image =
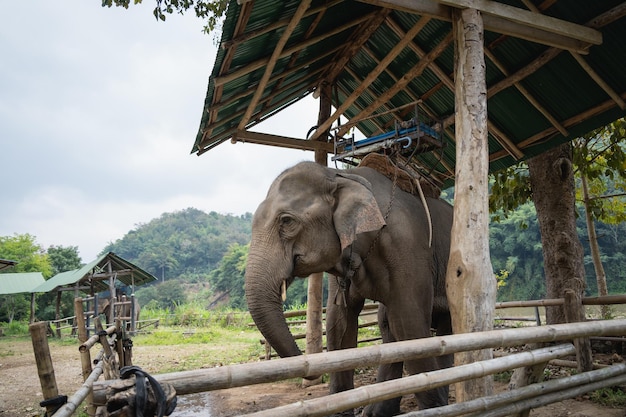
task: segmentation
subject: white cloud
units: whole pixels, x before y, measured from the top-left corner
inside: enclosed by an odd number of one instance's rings
[[[223,144],[199,157],[190,153],[200,121],[209,75],[214,63],[216,51],[212,36],[201,34],[203,22],[193,16],[170,16],[165,23],[156,22],[152,14],[152,3],[131,6],[129,10],[101,8],[99,3],[80,0],[52,3],[45,0],[7,2],[0,17],[0,151],[2,156],[0,166],[0,236],[29,233],[45,248],[51,245],[78,246],[84,262],[90,261],[110,242],[120,238],[131,229],[164,213],[193,207],[206,211],[236,214],[253,212],[264,197],[273,178],[286,168],[301,160],[312,160],[313,153],[251,144]],[[317,119],[317,101],[307,98],[259,125],[253,130],[302,138]]]

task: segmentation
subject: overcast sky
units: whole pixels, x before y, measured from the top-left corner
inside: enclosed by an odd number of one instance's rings
[[[194,207],[203,211],[237,215],[255,211],[275,176],[298,161],[313,159],[313,153],[258,145],[225,143],[199,157],[190,153],[198,128],[210,73],[214,64],[217,47],[213,36],[202,34],[203,21],[190,14],[169,16],[165,22],[157,22],[152,15],[153,0],[128,8],[102,8],[100,0],[30,1],[4,1],[0,21],[0,236],[30,233],[44,249],[51,245],[78,246],[83,262],[92,262],[107,243],[117,240],[139,224],[148,222],[164,213]],[[303,138],[317,119],[317,101],[307,98],[252,130]]]

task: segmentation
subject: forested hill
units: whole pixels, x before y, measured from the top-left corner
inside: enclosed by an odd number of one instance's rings
[[[145,224],[140,224],[120,239],[107,245],[101,253],[112,252],[144,269],[160,279],[175,279],[194,280],[199,277],[206,277],[211,270],[215,269],[231,244],[235,243],[245,245],[250,241],[252,214],[248,213],[240,216],[225,215],[214,212],[207,213],[194,208],[189,208],[171,213],[165,213]]]

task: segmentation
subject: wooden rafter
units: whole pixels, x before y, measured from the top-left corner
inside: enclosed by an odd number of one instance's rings
[[[220,137],[215,137],[208,141],[206,134],[203,140],[198,146],[197,154],[200,155],[212,149],[219,144],[229,139],[233,133],[237,131],[237,127],[235,126],[220,133]],[[318,84],[314,81],[295,91],[292,92],[292,96],[284,98],[284,99],[271,105],[268,110],[269,114],[264,116],[269,117],[272,113],[272,111],[278,109],[283,106],[288,102],[293,99],[294,96],[299,96],[299,100],[314,89],[313,88]],[[222,123],[239,118],[243,112],[242,111],[221,120]],[[264,119],[261,114],[257,114],[254,120],[256,124]],[[263,103],[265,99],[263,99],[259,102]],[[210,146],[208,142],[213,142]]]
[[[448,33],[444,39],[427,54],[405,74],[400,79],[396,85],[381,95],[375,102],[370,105],[355,117],[352,119],[358,120],[371,114],[379,108],[381,104],[389,100],[408,85],[410,81],[419,76],[449,45],[452,41],[452,33]],[[339,134],[342,135],[346,129],[350,129],[348,125],[339,131]]]
[[[286,78],[288,73],[290,73],[300,55],[301,49],[290,56],[289,60],[279,77],[275,82],[271,92],[269,94],[270,97],[275,96],[277,92],[281,88],[282,84]],[[327,8],[322,8],[313,20],[306,31],[303,37],[305,40],[310,38],[319,25],[326,12]],[[264,112],[271,103],[272,98],[264,104],[261,112]],[[308,13],[305,13],[306,16]]]
[[[288,17],[262,27],[262,28],[244,33],[238,36],[234,36],[231,40],[223,42],[220,46],[224,49],[228,49],[254,38],[270,32],[279,29],[288,25],[291,18]],[[344,1],[345,0],[335,0],[321,6],[310,8],[303,16],[303,18],[323,12]]]
[[[254,94],[247,108],[238,125],[238,129],[244,129],[251,117],[259,101],[263,94],[271,76],[274,68],[286,45],[293,32],[296,28],[310,4],[312,0],[302,0],[292,17],[290,22],[278,41],[270,58],[265,68],[264,73]]]
[[[295,138],[281,136],[255,132],[244,130],[236,130],[232,136],[232,142],[254,143],[257,144],[274,146],[293,149],[316,151],[317,150],[322,150],[330,153],[334,152],[333,145],[334,144],[320,141],[312,141]]]
[[[616,106],[615,100],[607,100],[599,105],[589,109],[575,116],[563,121],[563,125],[567,128],[570,128],[589,118],[602,113]],[[537,133],[518,143],[517,145],[520,149],[524,149],[555,135],[559,133],[553,126]],[[490,162],[506,156],[505,152],[501,151],[495,153],[490,156]],[[626,92],[619,95],[623,100],[626,99]]]
[[[421,18],[392,49],[368,75],[348,98],[345,102],[341,104],[333,114],[316,131],[312,138],[314,140],[320,137],[321,134],[328,129],[337,118],[346,111],[359,96],[387,67],[402,51],[407,44],[419,33],[430,19],[428,18]],[[383,101],[379,99],[374,103],[378,103],[376,108],[380,107],[380,102],[386,102],[387,98]],[[346,130],[341,129],[339,135],[345,134]]]
[[[619,96],[584,59],[579,53],[573,51],[569,51],[572,56],[586,73],[592,78],[597,85],[607,93],[618,105],[621,109],[625,109],[625,103]],[[535,6],[530,2],[523,3],[528,7],[531,12],[537,15],[543,16],[541,13],[541,9]],[[616,17],[616,13],[611,13],[611,17]],[[626,10],[626,7],[621,7],[621,9]],[[564,133],[560,130],[565,137],[567,133]]]
[[[253,8],[253,2],[248,2],[242,6],[242,9],[234,31],[235,36],[243,33],[248,22]],[[219,74],[225,73],[229,70],[236,48],[230,48],[227,52],[220,69]],[[223,89],[216,85],[212,100],[212,104],[220,103],[223,92]],[[218,112],[216,110],[209,114],[209,121],[216,121]],[[203,133],[203,139],[207,136],[211,135],[212,131],[211,129]]]
[[[602,43],[602,34],[594,29],[555,18],[549,16],[541,15],[522,9],[516,7],[490,0],[438,0],[440,3],[460,9],[469,8],[479,10],[484,16],[489,15],[515,22],[535,29],[551,33],[594,45],[598,45]]]
[[[297,73],[302,70],[311,66],[320,60],[324,59],[338,51],[341,47],[337,47],[328,51],[322,55],[316,56],[312,59],[290,69],[280,74],[277,74],[271,77],[269,83],[273,83],[280,79],[283,79]],[[222,107],[230,105],[234,102],[252,94],[256,91],[258,83],[237,94],[232,96],[227,99],[208,108],[207,111],[219,110]],[[314,76],[318,73],[325,70],[327,66],[322,66],[316,70],[302,74],[308,78]]]
[[[308,47],[360,24],[368,20],[373,13],[371,13],[360,17],[325,33],[307,40],[285,49],[279,57],[279,59],[292,54],[297,51]],[[245,66],[232,72],[215,78],[213,84],[217,87],[262,68],[269,62],[270,57],[265,57],[252,62]]]
[[[540,112],[562,135],[567,136],[567,131],[560,123],[520,82],[516,82],[512,84],[525,98],[528,102]],[[506,77],[510,76],[510,73],[504,66],[495,56],[492,52],[485,48],[485,55],[504,75]]]
[[[584,42],[572,37],[566,36],[553,32],[551,28],[544,28],[540,29],[533,27],[495,15],[485,14],[483,19],[486,30],[511,36],[530,41],[566,50],[572,50],[583,54],[587,54],[590,43]],[[454,8],[440,3],[434,0],[359,0],[359,1],[381,7],[385,7],[414,14],[430,16],[443,21],[451,21],[451,12]]]
[[[391,11],[390,9],[381,9],[377,12],[365,24],[361,25],[352,37],[348,41],[336,60],[324,76],[322,82],[326,82],[330,85],[334,84],[335,79],[339,75],[354,56],[380,26]]]

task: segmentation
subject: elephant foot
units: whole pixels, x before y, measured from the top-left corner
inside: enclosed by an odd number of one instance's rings
[[[396,415],[400,413],[400,405],[401,397],[373,404],[368,405],[363,409],[362,417],[390,417]]]

